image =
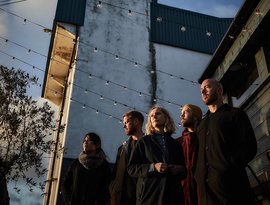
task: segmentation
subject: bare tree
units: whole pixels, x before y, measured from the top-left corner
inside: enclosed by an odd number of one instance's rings
[[[12,69],[0,66],[0,191],[5,190],[6,186],[6,181],[13,180],[23,179],[31,190],[33,186],[38,186],[33,177],[30,177],[26,174],[30,169],[39,177],[46,173],[47,169],[42,166],[42,159],[45,153],[49,153],[53,148],[54,144],[50,137],[55,129],[57,129],[55,120],[54,119],[54,112],[46,101],[42,106],[38,106],[37,101],[33,100],[32,97],[27,95],[27,89],[32,85],[37,85],[38,81],[37,77],[33,77],[24,71],[12,68]],[[43,188],[42,184],[38,184]]]

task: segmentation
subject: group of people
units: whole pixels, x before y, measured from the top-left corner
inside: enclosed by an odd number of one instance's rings
[[[209,108],[203,118],[201,109],[197,105],[187,104],[182,107],[181,114],[181,124],[185,128],[181,137],[174,139],[172,135],[176,129],[173,119],[167,110],[159,106],[154,106],[150,109],[144,133],[142,128],[144,121],[143,115],[137,111],[130,111],[124,114],[123,121],[125,134],[129,137],[118,149],[116,160],[112,173],[101,146],[100,137],[94,133],[86,133],[83,142],[83,150],[77,159],[73,162],[65,176],[62,186],[62,194],[66,204],[77,205],[179,205],[253,205],[255,202],[245,168],[256,154],[257,146],[255,135],[247,115],[241,109],[233,107],[223,102],[223,89],[221,83],[213,79],[205,79],[201,86],[202,101]]]

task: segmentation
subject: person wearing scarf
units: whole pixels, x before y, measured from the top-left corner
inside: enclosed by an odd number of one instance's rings
[[[109,186],[111,174],[109,164],[106,159],[106,156],[104,152],[101,147],[101,142],[100,138],[97,134],[93,133],[87,133],[84,138],[82,148],[83,146],[83,151],[79,154],[78,158],[74,160],[67,172],[64,178],[62,186],[62,195],[66,205],[104,205],[108,203],[110,197],[108,188]]]
[[[194,177],[194,173],[197,161],[198,149],[198,139],[195,131],[197,127],[202,119],[202,111],[197,105],[187,104],[183,106],[181,113],[181,123],[184,129],[181,137],[177,138],[177,140],[182,147],[185,160],[185,163],[187,171],[187,178],[181,181],[183,187],[184,195],[185,205],[199,205],[198,197],[197,184]]]

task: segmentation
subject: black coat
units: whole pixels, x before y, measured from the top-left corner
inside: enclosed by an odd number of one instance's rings
[[[111,203],[111,205],[135,205],[136,201],[136,178],[132,178],[127,172],[127,166],[131,153],[132,149],[134,145],[132,144],[136,142],[137,141],[132,140],[132,138],[130,138],[122,144],[118,149],[117,156],[113,171],[112,177],[112,181],[110,185]]]
[[[111,173],[108,161],[104,161],[100,167],[94,169],[88,170],[80,163],[78,159],[75,159],[71,165],[68,171],[65,176],[62,186],[62,195],[66,204],[71,205],[102,205],[106,204],[109,200],[109,192],[108,188],[110,181]]]
[[[161,162],[169,164],[174,164],[181,165],[185,167],[182,149],[180,145],[170,136],[166,137],[168,153],[168,156],[165,155],[159,143],[155,137],[151,135],[149,135],[140,139],[136,145],[130,159],[128,166],[128,171],[131,176],[138,178],[137,184],[136,195],[136,205],[174,205],[184,204],[182,187],[180,182],[181,178],[185,177],[185,174],[173,175],[169,173],[158,173],[150,170],[151,164]]]
[[[216,112],[211,114],[208,112],[198,127],[197,132],[199,143],[199,149],[197,165],[195,173],[195,177],[199,188],[201,205],[226,205],[253,204],[253,197],[246,172],[245,168],[255,155],[257,150],[256,140],[253,129],[247,116],[241,109],[234,108],[226,104],[219,108]]]

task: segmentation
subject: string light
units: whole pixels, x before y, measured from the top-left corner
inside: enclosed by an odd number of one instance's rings
[[[156,18],[156,21],[160,23],[161,21],[162,23],[162,16],[161,18],[160,16]]]
[[[128,10],[128,16],[132,16],[132,14],[131,10]]]
[[[102,8],[102,4],[100,0],[97,5],[97,8]]]
[[[109,81],[106,81],[105,85],[109,85]]]
[[[186,27],[185,26],[181,26],[181,31],[184,32],[186,31]]]
[[[104,99],[102,95],[100,96],[100,100],[103,100]]]
[[[94,52],[98,52],[98,50],[95,46],[94,51]]]
[[[82,107],[84,110],[86,107],[84,103]]]
[[[17,59],[23,63],[28,64],[26,65],[31,65],[32,68],[32,65],[26,62],[19,59]],[[85,92],[85,89],[80,86],[79,86],[74,83],[73,84],[73,85],[78,87],[84,90]],[[114,83],[114,84],[122,87],[126,89],[128,89],[126,86],[124,86]],[[129,89],[130,90],[131,90],[135,92],[140,93],[141,96],[142,94],[142,93],[133,89]],[[37,67],[35,67],[39,70],[45,73],[45,71]],[[54,79],[54,76],[49,74],[51,79]],[[149,97],[152,95],[148,94],[144,94],[145,96],[149,96]],[[90,92],[93,93],[97,95],[100,95],[92,91]],[[117,103],[118,102],[114,101],[114,105],[117,105]],[[0,51],[1,52],[7,55],[10,55],[8,54],[7,54],[2,51]],[[119,103],[123,105],[124,106],[128,106],[122,103]],[[113,99],[107,98],[105,99],[108,99],[113,101]],[[160,99],[160,100],[165,101],[165,100]],[[90,76],[92,76],[91,73]],[[41,85],[42,84],[38,85],[41,86]],[[88,90],[87,90],[88,92],[90,91]],[[97,77],[96,75],[95,77]],[[71,83],[70,81],[69,83]],[[131,106],[130,108],[132,108]]]
[[[115,59],[118,60],[119,58],[118,54],[117,56],[116,54]]]
[[[27,20],[25,19],[24,18],[23,24],[25,25]]]
[[[210,31],[206,31],[206,35],[209,37],[212,35]]]
[[[134,92],[139,93],[140,96],[142,96],[142,93],[141,91],[138,91],[134,89],[128,88],[125,86],[121,85],[117,83],[113,83],[113,84],[121,87],[125,89],[125,90],[129,89],[129,90]],[[30,65],[31,67],[34,66],[24,61],[17,59],[20,61],[25,64]],[[146,97],[147,96],[151,97],[151,94],[149,94],[143,93]],[[37,67],[34,67],[37,69],[43,72],[45,72],[45,71]],[[166,102],[168,101],[159,98],[159,100]],[[1,52],[9,56],[10,56],[10,55],[2,51],[0,51]],[[93,75],[91,74],[89,74],[89,78],[92,78]],[[101,79],[101,80],[105,80],[97,76],[94,77]],[[171,103],[177,106],[180,106],[176,103]],[[77,70],[85,73],[86,73],[86,72],[82,70]],[[114,104],[115,106],[116,104],[116,100]],[[53,78],[53,75],[50,76]],[[73,85],[75,85],[74,82]],[[76,86],[78,86],[77,84]],[[155,100],[156,102],[156,99]]]

